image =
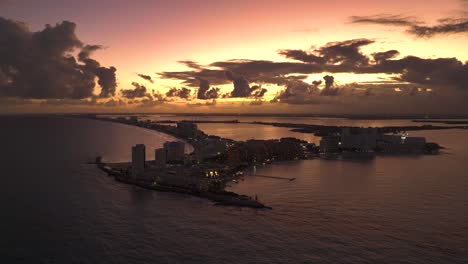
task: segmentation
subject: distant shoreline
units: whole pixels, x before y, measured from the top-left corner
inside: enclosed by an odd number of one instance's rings
[[[427,122],[431,120],[464,119],[468,120],[468,114],[456,114],[452,115],[448,114],[434,114],[430,115],[422,114],[391,114],[387,115],[371,114],[325,114],[293,113],[289,114],[281,113],[169,113],[147,112],[115,112],[117,113],[109,112],[72,112],[68,113],[64,112],[50,113],[43,113],[32,112],[28,113],[0,113],[0,116],[21,116],[32,115],[37,116],[44,115],[42,116],[51,115],[68,115],[66,116],[75,115],[104,115],[127,116],[150,116],[154,115],[169,116],[207,117],[213,116],[246,117],[298,117],[319,118],[317,119],[326,118],[346,119],[355,120],[393,120],[397,119],[414,120],[421,120]]]

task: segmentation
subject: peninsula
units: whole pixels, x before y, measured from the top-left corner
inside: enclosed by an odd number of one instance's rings
[[[413,127],[394,127],[372,128],[346,127],[258,122],[248,122],[257,125],[268,125],[310,130],[321,137],[319,146],[292,137],[270,140],[257,140],[237,141],[207,134],[199,129],[196,123],[205,122],[228,123],[233,124],[242,123],[237,120],[219,121],[179,121],[167,120],[161,121],[141,120],[136,116],[107,117],[92,115],[84,115],[83,117],[141,127],[172,135],[181,141],[166,142],[163,147],[154,150],[154,159],[146,159],[146,145],[138,144],[132,147],[132,162],[107,164],[103,162],[101,157],[96,158],[95,162],[99,168],[120,182],[158,191],[182,193],[208,199],[219,205],[225,205],[258,208],[271,208],[260,202],[257,196],[251,197],[226,191],[225,187],[231,182],[243,177],[252,166],[281,161],[321,158],[328,159],[371,159],[380,154],[412,154],[416,155],[431,154],[437,154],[441,147],[435,143],[428,143],[424,137],[409,137],[405,131],[409,130],[430,129],[448,129],[448,127],[435,127],[431,126]],[[189,153],[184,152],[186,143],[193,147],[193,152]]]

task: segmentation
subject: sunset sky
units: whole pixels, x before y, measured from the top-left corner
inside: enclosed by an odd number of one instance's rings
[[[0,0],[0,112],[102,112],[269,113],[366,114],[468,114],[468,40],[468,0],[424,1],[299,1],[259,0],[253,1],[137,0],[133,1],[115,0]]]

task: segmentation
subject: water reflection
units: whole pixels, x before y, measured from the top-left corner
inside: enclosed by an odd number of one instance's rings
[[[104,263],[108,262],[139,263],[169,262],[180,263],[354,263],[466,263],[468,256],[466,249],[468,233],[468,200],[467,191],[468,130],[420,131],[412,133],[447,147],[452,155],[420,156],[380,156],[369,162],[359,162],[316,160],[284,162],[257,168],[257,174],[297,178],[292,181],[247,176],[238,184],[232,183],[231,191],[255,196],[275,209],[260,211],[244,208],[217,207],[208,201],[178,194],[158,193],[135,189],[103,175],[95,166],[82,164],[85,158],[99,153],[114,160],[129,160],[130,145],[143,142],[152,148],[159,146],[170,137],[147,130],[121,125],[78,119],[34,118],[27,120],[3,120],[4,127],[0,130],[2,142],[2,184],[0,204],[5,216],[0,223],[2,238],[0,242],[2,260],[6,263],[67,263],[71,260],[84,263]],[[283,135],[277,130],[268,130],[258,133],[258,125],[245,128],[244,138]],[[230,131],[216,126],[212,129],[226,134]]]

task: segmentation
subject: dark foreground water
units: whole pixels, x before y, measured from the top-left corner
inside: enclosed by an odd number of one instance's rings
[[[293,182],[251,177],[231,187],[232,191],[259,196],[262,201],[274,208],[270,211],[214,206],[208,201],[177,194],[152,192],[117,183],[86,162],[97,155],[102,155],[109,161],[129,160],[131,144],[144,143],[148,146],[148,155],[152,156],[151,149],[161,145],[172,137],[147,130],[121,125],[88,120],[54,117],[0,117],[1,164],[0,205],[0,263],[468,263],[468,131],[454,130],[422,132],[416,133],[447,147],[447,154],[436,156],[379,157],[371,162],[355,162],[314,160],[283,163],[256,169],[259,174],[297,177]]]

